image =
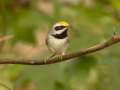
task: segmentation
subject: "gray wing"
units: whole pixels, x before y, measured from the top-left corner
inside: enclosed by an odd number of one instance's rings
[[[48,47],[48,35],[47,38],[45,39],[45,43]]]

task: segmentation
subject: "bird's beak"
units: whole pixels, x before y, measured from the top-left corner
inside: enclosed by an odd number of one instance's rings
[[[71,26],[66,26],[67,29],[71,28],[69,27]]]
[[[69,26],[65,26],[65,30],[68,30],[69,28]]]

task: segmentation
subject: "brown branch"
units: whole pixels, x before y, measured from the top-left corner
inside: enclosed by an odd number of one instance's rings
[[[15,36],[11,35],[7,35],[9,36],[0,36],[0,43],[4,41],[6,41],[13,38]]]
[[[32,65],[41,65],[52,64],[68,60],[78,57],[85,55],[90,54],[103,49],[108,47],[119,42],[120,42],[120,35],[113,35],[112,38],[104,42],[93,46],[89,48],[85,49],[82,50],[77,52],[71,53],[65,55],[59,56],[53,57],[55,58],[43,59],[37,60],[33,59],[29,60],[31,59],[21,59],[23,58],[19,59],[21,58],[17,59],[19,58],[14,59],[10,58],[1,58],[0,60],[0,64],[17,64]],[[75,58],[74,60],[76,60]]]
[[[11,88],[10,88],[6,85],[2,83],[0,83],[0,86],[3,87],[8,90],[11,90]]]

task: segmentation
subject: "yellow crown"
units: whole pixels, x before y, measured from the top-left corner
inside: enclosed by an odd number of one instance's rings
[[[62,21],[58,22],[58,23],[64,26],[69,26],[69,24],[65,21]]]

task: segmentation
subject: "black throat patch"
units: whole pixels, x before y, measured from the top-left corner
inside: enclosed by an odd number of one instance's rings
[[[58,39],[63,39],[67,37],[67,28],[65,31],[60,34],[51,35],[54,37]]]

